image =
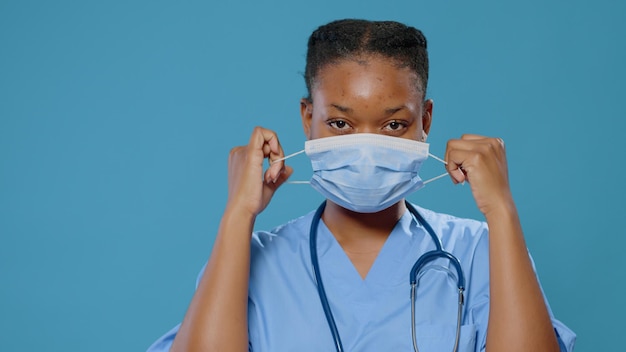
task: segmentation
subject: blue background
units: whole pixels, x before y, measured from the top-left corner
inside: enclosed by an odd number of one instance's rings
[[[307,1],[233,1],[229,2],[171,1],[0,1],[0,347],[7,351],[140,351],[181,320],[192,295],[197,272],[208,257],[226,198],[226,167],[229,148],[245,143],[254,125],[262,125],[278,132],[287,153],[302,150],[304,138],[299,119],[299,99],[306,93],[302,77],[307,37],[317,26],[337,18],[395,19],[421,28],[428,37],[431,62],[429,96],[435,100],[434,121],[429,140],[433,154],[442,156],[446,141],[467,132],[503,137],[508,149],[511,183],[530,248],[555,315],[578,334],[577,352],[618,350],[624,331],[624,229],[624,145],[626,108],[623,97],[626,74],[626,9],[623,1]],[[455,186],[443,178],[411,196],[410,200],[438,211],[481,219],[467,186]],[[315,208],[322,198],[306,185],[286,185],[258,220],[257,227],[267,229]],[[291,163],[296,169],[295,180],[310,177],[308,161],[303,155]],[[424,176],[435,176],[443,168],[431,161]]]

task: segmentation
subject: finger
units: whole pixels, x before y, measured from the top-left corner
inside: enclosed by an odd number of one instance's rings
[[[248,144],[249,152],[249,162],[262,166],[264,159],[270,156],[271,152],[271,148],[269,144],[270,141],[276,138],[274,132],[270,130],[258,126],[254,128],[252,133]],[[265,181],[268,182],[268,178],[266,174]]]
[[[458,150],[471,151],[483,154],[489,154],[493,152],[499,153],[504,151],[503,144],[499,138],[484,138],[480,139],[465,139],[449,140],[446,151],[446,159],[450,151]],[[448,163],[449,161],[447,158],[446,160]]]
[[[261,159],[267,158],[271,161],[273,159],[278,159],[283,156],[283,152],[275,132],[261,127],[256,126],[250,138],[249,145],[252,149],[260,151],[259,155]],[[284,167],[284,162],[281,161],[270,165],[264,174],[264,179],[266,183],[272,183],[277,180]]]
[[[284,158],[284,152],[277,135],[274,131],[267,130],[266,130],[260,132],[264,133],[263,157],[268,159],[269,166],[264,175],[265,182],[268,184],[272,183],[276,183],[280,176],[284,171],[285,165],[284,161],[279,159]],[[279,160],[274,163],[273,160]]]
[[[467,174],[471,171],[472,165],[471,158],[476,158],[476,153],[470,150],[455,149],[450,151],[448,155],[449,159],[446,169],[448,170],[452,177],[461,182],[467,180]]]
[[[478,140],[490,138],[485,136],[474,134],[463,134],[461,137],[462,140]]]
[[[282,171],[278,177],[277,176],[276,182],[273,182],[267,185],[269,187],[274,191],[285,183],[288,179],[293,173],[293,168],[289,166],[285,166],[284,170]]]
[[[279,177],[284,171],[285,170],[285,166],[284,161],[277,161],[279,162],[271,163],[271,164],[264,174],[264,178],[266,183],[275,183]]]
[[[486,150],[490,149],[488,139],[483,139],[480,137],[476,139],[455,139],[448,141],[445,156],[447,164],[446,168],[454,184],[466,182],[470,182],[468,174],[472,167],[472,163],[468,161],[480,154],[484,154]]]
[[[252,134],[250,138],[249,145],[256,150],[262,150],[263,145],[267,143],[271,147],[272,145],[276,145],[277,141],[272,142],[272,140],[277,139],[275,132],[258,126],[254,128],[254,129]]]
[[[274,194],[278,188],[284,184],[293,172],[293,168],[286,166],[284,172],[280,174],[275,183],[274,182],[263,184],[263,191],[262,196],[264,207],[269,203]]]
[[[461,140],[470,141],[481,141],[487,143],[492,146],[504,149],[504,142],[502,138],[496,137],[488,137],[479,135],[471,134],[466,134],[462,135]]]
[[[503,139],[498,137],[497,139],[496,137],[496,139],[500,145],[503,149],[505,148],[505,144]]]
[[[268,141],[266,145],[269,147],[267,156],[268,156],[270,160],[269,161],[280,159],[284,157],[284,152],[276,134],[274,134],[274,138]]]
[[[276,165],[278,165],[278,162],[272,165],[265,171],[264,175],[264,179],[266,184],[273,184],[277,182],[277,181],[284,172],[285,168],[284,165],[279,169],[276,168]]]
[[[475,151],[477,148],[477,140],[451,139],[447,143],[444,159],[448,166],[449,171],[455,170],[462,165],[463,160],[459,160],[458,157],[454,158],[450,157],[452,152],[461,151]]]
[[[282,154],[282,148],[279,141],[278,137],[276,133],[272,132],[274,137],[267,142],[270,147],[270,150],[271,154],[277,155]]]
[[[470,180],[468,180],[467,172],[464,168],[462,164],[462,162],[458,163],[454,161],[452,161],[446,165],[446,169],[452,180],[454,184],[463,183]]]
[[[448,169],[448,173],[451,179],[454,184],[463,183],[467,180],[467,178],[466,174],[463,169],[459,167],[460,168],[452,169]]]
[[[254,143],[262,144],[263,151],[264,153],[264,157],[273,157],[273,159],[277,159],[279,155],[282,156],[282,148],[280,145],[277,134],[274,131],[260,127],[256,127],[254,131],[258,133],[258,136]]]
[[[265,157],[269,157],[271,153],[271,148],[268,143],[264,143],[262,148],[263,152],[263,156]]]
[[[478,174],[485,176],[485,172],[492,175],[506,173],[506,158],[505,153],[499,140],[495,138],[489,138],[483,141],[470,141],[458,140],[449,144],[450,148],[447,152],[448,163],[447,168],[454,180],[462,182],[459,172],[454,173],[454,170],[460,169],[464,174],[464,179],[471,183],[473,177],[477,177],[475,172],[484,171]]]

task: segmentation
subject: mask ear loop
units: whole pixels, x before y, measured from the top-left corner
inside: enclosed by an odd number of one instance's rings
[[[304,148],[303,150],[296,152],[281,158],[274,160],[270,161],[270,165],[276,163],[274,162],[282,161],[288,159],[305,152]]]
[[[446,172],[438,176],[436,176],[425,181],[422,183],[425,185],[431,182],[439,179],[444,177],[448,175],[448,174],[447,170]],[[447,162],[444,160],[430,153],[427,155],[432,158],[444,164],[445,165],[447,165]]]
[[[293,153],[281,158],[274,160],[270,161],[270,165],[276,162],[283,161],[303,153],[305,152],[304,148],[303,150]],[[425,185],[433,181],[435,181],[448,175],[448,174],[447,170],[446,172],[438,176],[436,176],[425,181],[422,183]],[[447,165],[447,162],[440,158],[430,153],[428,155],[432,158],[444,164],[445,165]],[[310,181],[288,181],[285,183],[292,184],[310,184]]]
[[[271,165],[276,162],[282,161],[293,157],[303,153],[305,152],[304,148],[303,150],[293,153],[281,158],[274,160],[270,161],[270,165]],[[295,180],[297,181],[288,181],[285,183],[292,184],[310,184],[310,181],[299,181]]]

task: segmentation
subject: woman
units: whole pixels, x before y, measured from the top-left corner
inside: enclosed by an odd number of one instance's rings
[[[287,181],[293,170],[285,164],[283,151],[276,133],[257,126],[246,146],[233,148],[229,161],[229,197],[211,256],[198,281],[197,290],[182,323],[155,343],[150,350],[195,351],[332,351],[443,351],[455,349],[461,351],[572,351],[575,335],[552,316],[543,295],[526,248],[516,208],[509,188],[503,140],[470,134],[448,142],[445,158],[447,171],[454,183],[469,182],[476,204],[485,217],[486,223],[439,214],[407,204],[403,198],[423,184],[415,174],[427,152],[424,142],[431,127],[433,101],[425,99],[428,76],[426,40],[419,30],[394,22],[339,20],[318,28],[309,38],[305,78],[309,95],[300,102],[303,127],[308,138],[306,149],[316,171],[311,184],[326,196],[325,207],[319,208],[319,224],[313,212],[271,231],[252,234],[255,218],[269,203],[275,191]],[[436,256],[411,277],[418,283],[415,297],[409,298],[409,273],[419,257],[434,249],[438,240],[460,265],[458,272],[453,259]],[[461,310],[457,311],[457,284],[463,294]],[[264,158],[271,161],[270,167],[263,171]]]

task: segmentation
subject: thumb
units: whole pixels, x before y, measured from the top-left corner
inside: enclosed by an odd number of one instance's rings
[[[281,170],[276,179],[276,182],[264,182],[264,193],[271,197],[278,188],[286,182],[293,172],[293,168],[285,165],[285,167]]]
[[[290,166],[285,166],[285,167],[283,171],[279,176],[273,186],[275,190],[287,181],[289,177],[293,174],[294,169]]]

